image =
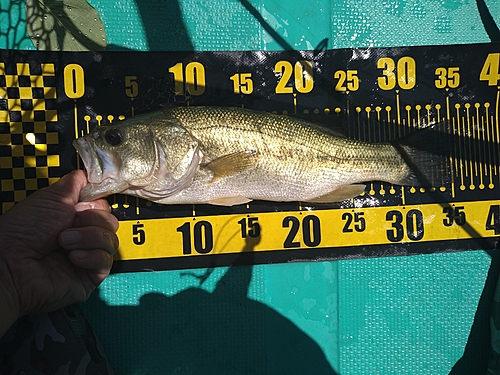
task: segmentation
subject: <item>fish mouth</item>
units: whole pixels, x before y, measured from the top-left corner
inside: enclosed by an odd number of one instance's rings
[[[87,172],[89,183],[98,183],[102,182],[103,178],[103,169],[99,158],[95,150],[91,147],[89,143],[86,139],[82,137],[77,139],[73,141],[73,145],[82,159],[84,165]]]
[[[80,200],[85,201],[89,201],[107,196],[114,193],[120,192],[129,186],[126,182],[118,180],[119,167],[118,158],[109,151],[104,150],[100,148],[93,142],[91,138],[84,137],[74,140],[73,145],[78,152],[82,160],[86,170],[89,183],[80,191]]]
[[[103,150],[90,140],[84,137],[76,139],[73,143],[73,145],[80,155],[88,175],[88,179],[90,183],[100,183],[107,179],[117,179],[117,169],[119,165],[117,158],[111,152]]]

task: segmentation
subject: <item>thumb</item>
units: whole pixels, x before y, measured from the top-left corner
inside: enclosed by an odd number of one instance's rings
[[[81,189],[88,183],[85,172],[81,170],[74,170],[64,176],[58,181],[52,185],[39,191],[40,194],[45,194],[44,198],[53,201],[58,201],[71,206],[75,206],[78,202]]]

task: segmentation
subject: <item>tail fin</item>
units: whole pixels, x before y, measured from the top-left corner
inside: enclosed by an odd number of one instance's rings
[[[406,185],[428,187],[434,187],[443,186],[449,181],[450,171],[450,159],[453,143],[448,122],[440,122],[420,129],[401,138],[391,142],[391,143],[412,171],[405,181],[401,181],[401,184]]]

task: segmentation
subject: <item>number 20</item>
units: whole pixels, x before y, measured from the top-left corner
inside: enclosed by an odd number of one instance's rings
[[[287,85],[293,74],[294,77],[294,88],[300,93],[308,93],[312,91],[314,85],[312,63],[306,60],[300,60],[292,67],[291,63],[287,61],[278,61],[275,66],[274,72],[281,75],[275,90],[276,94],[289,94],[293,93],[293,87]]]

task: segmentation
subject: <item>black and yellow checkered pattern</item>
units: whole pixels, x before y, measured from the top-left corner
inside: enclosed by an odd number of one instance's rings
[[[58,118],[56,106],[57,95],[54,63],[21,63],[11,64],[4,62],[0,62],[0,168],[2,199],[2,212],[4,212],[16,203],[22,200],[31,192],[55,182],[59,177],[51,177],[50,169],[60,165],[59,157],[55,149],[59,141],[58,133],[47,128],[49,124],[57,122]]]

